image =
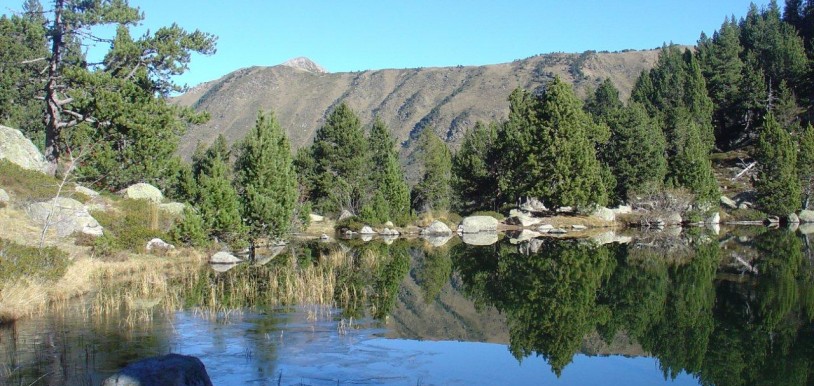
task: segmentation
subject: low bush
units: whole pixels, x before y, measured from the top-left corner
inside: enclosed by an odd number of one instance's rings
[[[767,214],[757,210],[749,208],[750,209],[735,209],[729,212],[730,220],[733,221],[763,221],[767,218]]]
[[[38,248],[25,246],[0,238],[0,290],[5,283],[11,282],[18,278],[37,279],[49,282],[55,281],[63,276],[69,264],[66,253],[54,247]]]
[[[117,251],[126,250],[138,253],[142,252],[147,242],[153,238],[169,239],[168,232],[174,223],[176,216],[169,214],[158,209],[151,201],[126,199],[119,201],[117,210],[93,212],[93,216],[105,229],[105,235],[96,240],[94,244],[94,252],[104,256],[108,256]]]

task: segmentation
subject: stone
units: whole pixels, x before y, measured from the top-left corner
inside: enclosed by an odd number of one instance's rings
[[[106,386],[137,386],[152,385],[175,386],[212,386],[211,380],[203,363],[196,357],[177,354],[168,354],[163,356],[144,359],[131,363],[113,375],[107,378],[101,385]]]
[[[498,242],[498,234],[495,232],[491,232],[487,233],[486,232],[482,233],[465,233],[461,236],[462,242],[469,245],[480,246],[492,245]]]
[[[570,225],[573,230],[586,230],[587,228],[587,226],[579,224]]]
[[[5,159],[19,166],[24,169],[47,173],[50,168],[44,157],[33,143],[29,139],[25,137],[21,131],[6,126],[0,125],[0,159]]]
[[[89,188],[80,185],[76,185],[74,190],[78,193],[87,196],[87,197],[92,199],[97,197],[101,194]]]
[[[720,223],[715,223],[713,224],[705,224],[705,228],[707,229],[715,235],[720,235],[721,231],[721,227]]]
[[[432,222],[429,226],[425,228],[421,231],[421,235],[451,235],[452,233],[451,229],[444,223],[437,220]]]
[[[547,232],[550,234],[566,234],[567,232],[567,230],[560,228],[553,228]]]
[[[359,232],[359,234],[364,235],[372,235],[377,233],[369,226],[367,225],[364,225]]]
[[[519,213],[515,216],[511,217],[506,220],[506,223],[510,225],[516,225],[524,227],[530,227],[541,223],[544,220],[540,218],[536,218],[524,213]]]
[[[380,235],[387,236],[397,236],[400,234],[397,230],[388,228],[385,228],[378,232]]]
[[[374,236],[375,235],[369,234],[360,234],[359,239],[364,242],[368,242],[373,240]]]
[[[731,209],[736,209],[738,208],[738,204],[732,199],[726,196],[722,195],[720,198],[720,204],[724,207]]]
[[[766,221],[770,224],[779,224],[780,222],[780,220],[778,216],[769,216]]]
[[[553,225],[549,224],[541,224],[536,230],[541,233],[548,233],[553,229],[554,229]]]
[[[236,264],[244,261],[228,252],[221,251],[211,256],[209,262],[212,264]]]
[[[167,251],[175,249],[174,245],[168,243],[159,238],[154,238],[147,242],[145,249],[147,252],[160,251]]]
[[[163,199],[163,195],[159,189],[152,185],[145,183],[137,183],[126,188],[119,192],[124,198],[139,200],[148,200],[159,204]]]
[[[163,203],[158,205],[158,209],[170,214],[179,216],[183,214],[183,212],[186,207],[185,203],[172,202],[168,203]]]
[[[56,230],[58,237],[65,237],[77,232],[87,235],[94,236],[101,236],[103,233],[103,229],[99,223],[90,215],[87,209],[83,204],[76,200],[64,197],[55,197],[48,201],[34,203],[29,206],[28,211],[29,216],[41,226],[45,226],[47,221],[48,228]]]
[[[753,207],[753,204],[750,202],[744,201],[738,205],[738,209],[749,209]]]
[[[682,217],[679,213],[675,212],[671,212],[663,217],[661,220],[663,221],[665,225],[678,225],[682,223],[683,221]]]
[[[323,222],[324,220],[324,216],[318,215],[319,214],[310,213],[309,216],[311,222]]]
[[[346,219],[354,217],[354,216],[351,212],[347,210],[343,210],[338,218],[338,221],[342,221]]]
[[[814,211],[812,210],[803,210],[799,212],[798,217],[801,223],[814,223]]]
[[[394,228],[395,226],[393,222],[392,221],[388,221],[383,224],[383,225],[388,228]]]
[[[465,234],[469,233],[492,232],[497,232],[498,220],[490,216],[470,216],[463,219],[461,225],[461,232]]]
[[[524,211],[531,212],[543,212],[548,210],[542,202],[536,198],[528,198],[525,202],[521,204],[519,208]]]
[[[715,224],[719,224],[720,222],[720,213],[718,212],[714,212],[713,214],[704,220],[704,223],[710,225]]]
[[[602,245],[614,243],[623,244],[627,244],[632,242],[632,237],[619,235],[614,231],[611,230],[591,237],[591,240],[598,245]]]
[[[10,197],[8,193],[4,190],[0,188],[0,207],[2,207],[7,206],[10,201]]]
[[[320,241],[331,241],[331,237],[326,234],[323,233],[320,237]]]
[[[792,213],[788,215],[787,219],[788,223],[793,224],[799,224],[800,222],[800,220],[796,213]]]
[[[798,229],[801,234],[805,235],[809,235],[814,234],[814,223],[804,223],[800,225]]]
[[[614,222],[615,220],[616,213],[612,210],[608,208],[604,207],[599,207],[593,212],[592,216],[598,217],[604,221],[609,222]]]

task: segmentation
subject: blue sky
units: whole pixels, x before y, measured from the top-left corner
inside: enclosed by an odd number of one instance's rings
[[[381,0],[310,1],[243,0],[221,1],[160,0],[130,0],[131,5],[140,7],[145,14],[144,28],[154,29],[175,22],[187,29],[200,29],[218,36],[218,53],[210,57],[195,57],[188,72],[178,80],[191,85],[215,79],[240,68],[256,65],[275,65],[293,57],[306,56],[333,72],[375,69],[490,64],[507,62],[543,53],[656,48],[663,43],[695,44],[701,31],[711,34],[729,14],[740,18],[747,12],[750,0],[615,0],[555,0],[519,1],[475,0],[464,1],[418,0],[389,1]],[[19,10],[22,0],[0,0],[0,11]],[[769,2],[757,0],[758,7]]]

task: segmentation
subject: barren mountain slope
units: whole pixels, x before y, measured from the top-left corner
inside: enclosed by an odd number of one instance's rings
[[[320,67],[282,65],[271,67],[254,67],[238,70],[220,79],[202,84],[176,99],[176,103],[208,111],[212,118],[208,123],[190,128],[182,142],[180,153],[188,158],[195,149],[197,142],[210,143],[222,132],[230,143],[240,140],[253,125],[258,110],[273,110],[291,139],[294,149],[309,143],[331,109],[343,100],[360,115],[364,124],[369,124],[377,114],[386,122],[399,142],[403,143],[426,128],[432,129],[453,146],[457,145],[464,132],[474,126],[475,122],[505,119],[508,112],[507,96],[518,86],[538,91],[556,75],[574,84],[579,95],[583,96],[605,78],[610,78],[620,90],[624,99],[628,97],[635,80],[642,71],[651,68],[657,59],[658,50],[614,53],[547,54],[498,65],[403,69],[337,73],[324,73],[310,69]]]

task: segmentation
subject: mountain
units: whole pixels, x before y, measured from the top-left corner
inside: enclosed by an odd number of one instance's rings
[[[240,140],[254,124],[258,110],[274,110],[295,149],[309,144],[330,110],[343,101],[355,110],[365,124],[371,123],[375,115],[380,116],[404,146],[403,156],[407,156],[410,146],[409,138],[415,138],[424,129],[433,130],[455,148],[464,133],[478,121],[503,120],[508,114],[508,95],[517,86],[539,91],[557,75],[575,85],[578,95],[584,96],[605,78],[610,78],[626,100],[640,72],[654,67],[659,50],[604,53],[590,51],[580,54],[555,53],[535,56],[509,63],[491,65],[373,70],[354,72],[328,73],[321,67],[306,58],[297,58],[280,65],[269,67],[251,67],[235,71],[217,80],[201,84],[175,99],[175,103],[208,111],[212,117],[208,123],[190,128],[182,140],[180,154],[188,159],[199,141],[209,145],[221,132],[230,143]]]

